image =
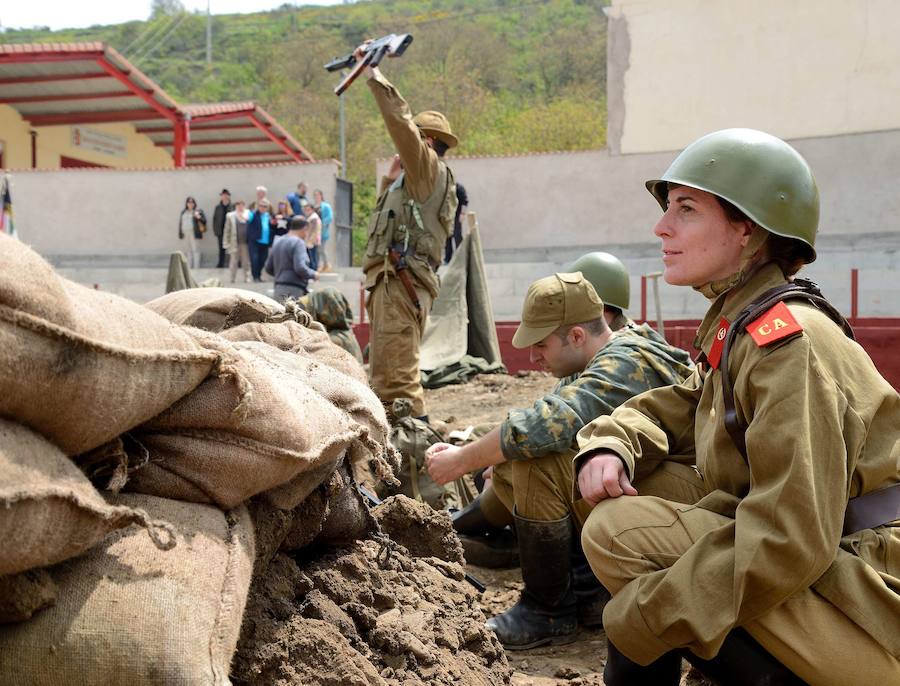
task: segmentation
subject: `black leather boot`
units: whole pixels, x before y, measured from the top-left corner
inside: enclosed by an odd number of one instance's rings
[[[562,644],[575,640],[577,625],[574,593],[571,581],[571,562],[572,526],[569,515],[556,521],[537,521],[515,516],[524,589],[518,602],[507,611],[487,621],[486,626],[493,631],[506,649],[513,650],[528,649],[549,643]]]
[[[680,683],[681,673],[681,656],[674,651],[665,654],[647,666],[638,665],[623,654],[607,639],[607,659],[603,674],[605,686],[676,686]]]
[[[729,633],[716,656],[709,660],[705,660],[686,650],[683,652],[686,659],[707,678],[725,686],[802,686],[806,683],[773,657],[743,629],[737,628]]]
[[[494,569],[505,569],[517,567],[519,563],[519,553],[515,532],[508,526],[499,527],[492,524],[486,517],[481,507],[481,499],[483,495],[479,495],[466,507],[451,514],[452,523],[461,541],[467,563],[482,567]]]
[[[611,598],[610,593],[596,578],[583,552],[579,540],[575,536],[572,553],[572,573],[573,587],[576,598],[577,615],[579,624],[587,628],[602,627],[602,611]]]

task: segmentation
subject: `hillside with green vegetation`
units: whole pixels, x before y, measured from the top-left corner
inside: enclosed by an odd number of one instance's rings
[[[456,155],[479,155],[601,148],[606,141],[606,18],[602,11],[606,0],[376,0],[324,7],[285,5],[274,11],[245,15],[224,15],[212,17],[212,63],[206,63],[207,16],[183,12],[177,0],[153,0],[153,15],[148,21],[66,30],[6,30],[0,37],[4,43],[102,41],[119,51],[181,103],[254,100],[273,114],[316,158],[340,158],[339,100],[332,92],[340,77],[321,68],[332,57],[345,54],[367,37],[408,31],[415,39],[403,58],[385,61],[381,68],[416,110],[435,109],[445,112],[460,140]],[[355,183],[356,223],[364,223],[374,195],[373,159],[390,155],[393,149],[367,88],[357,83],[345,95],[348,178]]]

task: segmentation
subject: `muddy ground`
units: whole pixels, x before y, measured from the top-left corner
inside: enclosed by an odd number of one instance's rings
[[[543,372],[521,372],[516,375],[481,375],[466,384],[425,391],[427,408],[431,421],[446,422],[450,430],[463,430],[469,426],[502,421],[510,408],[528,406],[538,397],[552,389],[556,382],[555,378]],[[513,673],[513,686],[598,686],[603,684],[602,672],[606,656],[606,640],[602,630],[580,629],[576,641],[564,646],[546,647],[525,651],[506,651]],[[491,570],[468,566],[468,571],[486,584],[487,590],[480,598],[481,607],[488,617],[503,611],[514,604],[522,587],[520,570]],[[682,686],[702,686],[710,684],[697,673],[685,671]]]

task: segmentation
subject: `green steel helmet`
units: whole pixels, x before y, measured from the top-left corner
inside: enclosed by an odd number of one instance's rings
[[[661,178],[645,182],[646,186],[665,211],[667,204],[668,183],[688,186],[714,194],[736,206],[750,219],[769,232],[802,242],[806,247],[806,263],[814,261],[816,256],[814,246],[819,217],[819,194],[813,174],[808,164],[794,148],[775,136],[754,129],[734,128],[711,133],[695,141],[682,151]]]
[[[575,272],[580,271],[587,280],[593,285],[595,290],[605,304],[612,305],[622,310],[627,310],[630,302],[630,282],[627,270],[620,260],[607,252],[592,252],[583,255],[562,271],[569,272]]]

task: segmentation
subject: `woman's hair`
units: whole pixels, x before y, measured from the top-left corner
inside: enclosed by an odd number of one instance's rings
[[[767,230],[768,236],[764,247],[769,261],[775,262],[786,277],[794,276],[809,260],[809,247],[799,240],[779,235]],[[754,223],[744,212],[727,200],[715,195],[727,218],[731,222],[736,223],[744,221]]]
[[[187,209],[189,203],[193,203],[195,209],[197,207],[197,203],[194,197],[192,196],[188,196],[185,201],[185,209]]]

